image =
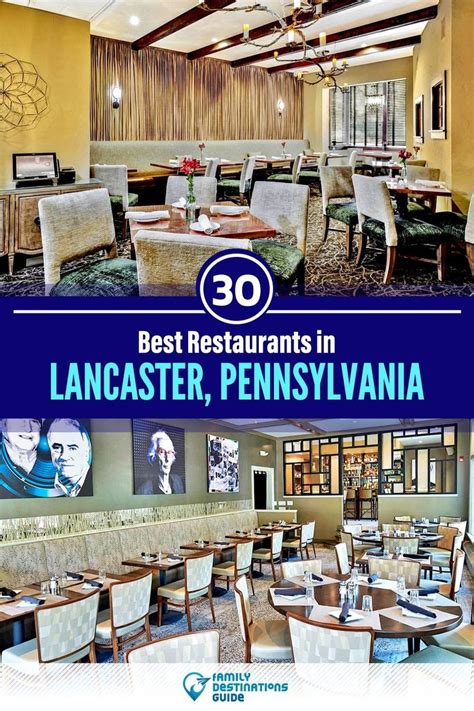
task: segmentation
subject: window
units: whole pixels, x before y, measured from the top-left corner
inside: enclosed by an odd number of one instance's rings
[[[404,147],[406,143],[406,79],[348,86],[348,91],[344,93],[338,89],[331,90],[330,101],[330,141],[332,145],[383,147],[384,146]]]

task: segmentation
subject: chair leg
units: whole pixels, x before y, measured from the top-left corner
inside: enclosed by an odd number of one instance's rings
[[[251,568],[250,567],[248,575],[250,580],[252,591],[252,595],[255,596],[254,584],[253,579]]]
[[[354,228],[350,225],[346,225],[346,254],[347,260],[351,260],[353,255],[352,253],[353,249],[352,243],[353,243]]]
[[[123,240],[125,240],[127,235],[127,220],[125,219],[125,215],[123,215],[122,222],[122,236]]]
[[[446,278],[447,266],[447,261],[449,249],[449,243],[443,243],[438,246],[437,251],[437,267],[438,279],[440,282],[444,282]]]
[[[163,598],[158,596],[157,600],[158,624],[159,628],[162,624],[162,612]]]
[[[145,620],[145,629],[146,639],[147,641],[151,641],[152,640],[151,633],[149,617],[148,614]]]
[[[209,586],[208,591],[208,596],[210,604],[212,619],[214,623],[216,622],[215,613],[212,595],[211,588],[211,586]]]
[[[185,606],[187,619],[188,627],[188,631],[191,632],[192,630],[191,616],[190,609],[190,602],[189,597],[186,593],[185,604]]]
[[[471,273],[471,274],[474,278],[474,244],[466,242],[466,253]]]
[[[363,234],[360,234],[359,239],[359,243],[358,252],[356,260],[356,265],[358,268],[361,264],[365,256],[367,244],[367,236]]]
[[[273,580],[276,581],[276,575],[274,561],[272,557],[271,559],[271,569],[272,567]]]
[[[330,218],[326,216],[323,216],[323,243],[325,243],[327,239],[329,230]]]
[[[314,556],[315,558],[317,557],[316,554],[315,542],[313,540],[312,544],[313,552],[314,552]]]
[[[407,641],[408,648],[408,652],[409,656],[413,655],[413,638],[408,638]]]
[[[96,663],[97,661],[96,654],[96,650],[95,645],[96,644],[92,643],[90,649],[88,657],[90,663]]]
[[[116,635],[115,632],[112,632],[112,639],[113,659],[114,663],[119,663],[119,655],[118,657],[119,649],[118,640]]]
[[[385,284],[389,284],[391,280],[393,273],[396,261],[397,255],[397,246],[387,246],[386,259],[386,265],[383,282]]]

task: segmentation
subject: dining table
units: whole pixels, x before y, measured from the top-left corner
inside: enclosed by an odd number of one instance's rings
[[[267,239],[276,236],[276,230],[254,215],[248,209],[240,215],[233,215],[211,214],[210,207],[201,207],[200,214],[206,214],[213,222],[218,224],[219,228],[214,231],[211,236],[232,239]],[[203,232],[193,230],[186,220],[185,210],[168,205],[152,205],[148,206],[134,207],[129,208],[128,213],[164,211],[169,213],[169,218],[151,221],[141,222],[132,218],[129,220],[131,240],[133,246],[137,232],[141,230],[154,231],[175,234],[184,234],[206,236]],[[232,202],[224,201],[216,204],[217,209],[221,206],[241,207]]]
[[[393,533],[387,533],[379,532],[376,534],[372,534],[365,532],[358,534],[352,534],[354,540],[368,544],[382,544],[382,537],[389,537],[394,538]],[[436,543],[444,537],[440,534],[423,534],[423,533],[404,535],[405,531],[402,535],[398,537],[402,546],[405,540],[409,540],[411,538],[418,538],[420,543],[425,544]]]
[[[436,203],[438,197],[448,198],[452,197],[452,191],[446,187],[441,182],[437,185],[428,185],[418,181],[394,180],[387,180],[387,188],[396,200],[398,213],[403,218],[409,218],[408,205],[409,198],[422,200],[427,203],[432,212],[436,211]]]
[[[433,603],[427,601],[427,607],[435,613],[440,613],[440,619],[432,622],[421,621],[417,618],[406,617],[403,622],[400,609],[397,605],[396,583],[388,581],[371,585],[361,577],[352,608],[362,616],[367,615],[367,621],[363,619],[353,625],[367,626],[371,622],[375,623],[374,629],[375,637],[393,639],[404,638],[409,640],[409,652],[419,649],[420,642],[424,637],[438,635],[458,627],[463,622],[463,610],[458,604],[438,594]],[[339,587],[342,580],[348,580],[350,576],[330,573],[330,576],[323,576],[323,583],[314,583],[314,592],[315,604],[303,604],[307,600],[291,601],[287,604],[283,596],[276,602],[271,590],[282,588],[304,588],[303,576],[296,582],[296,578],[280,580],[269,587],[267,595],[269,603],[274,610],[285,617],[288,612],[293,612],[305,618],[314,618],[315,614],[324,622],[324,614],[318,610],[318,605],[335,610],[341,610],[341,604]],[[361,613],[363,595],[371,595],[373,611],[379,614],[374,616],[369,613]],[[327,624],[338,624],[337,620],[327,615]],[[421,599],[419,603],[423,607]],[[386,615],[382,614],[386,610]]]

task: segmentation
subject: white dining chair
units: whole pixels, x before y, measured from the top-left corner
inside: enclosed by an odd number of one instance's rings
[[[220,158],[209,158],[207,164],[205,173],[205,177],[212,178],[216,178],[217,173],[220,163]]]
[[[228,590],[230,580],[233,579],[235,585],[237,578],[243,575],[249,577],[253,595],[255,594],[253,581],[252,570],[253,541],[236,543],[235,550],[235,560],[222,561],[213,566],[212,573],[215,579],[225,579]]]
[[[457,594],[461,588],[463,571],[465,560],[465,552],[460,549],[455,551],[453,560],[451,576],[451,583],[440,583],[439,590],[440,594],[449,597],[451,600],[456,601]]]
[[[217,190],[217,179],[214,177],[203,177],[199,176],[194,178],[194,195],[196,199],[196,203],[201,207],[208,207],[216,202]],[[165,200],[167,206],[179,201],[182,197],[186,198],[188,191],[188,182],[186,176],[169,176],[167,182]]]
[[[345,541],[335,545],[336,561],[337,561],[338,573],[342,575],[346,575],[350,573],[351,569],[349,561],[347,546]]]
[[[208,597],[213,622],[215,622],[215,615],[212,594],[212,570],[214,555],[211,553],[206,555],[188,558],[184,562],[184,578],[159,586],[157,590],[158,626],[162,624],[163,606],[166,602],[170,607],[184,608],[186,613],[188,630],[192,632],[191,606],[200,603],[204,597]]]
[[[344,231],[331,226],[331,220],[341,223],[345,226],[344,230],[346,239],[346,255],[349,260],[352,256],[352,245],[354,234],[358,221],[358,212],[354,197],[354,189],[352,178],[354,171],[353,166],[323,166],[320,171],[322,202],[322,207],[324,219],[323,228],[323,242],[326,242],[329,231],[339,232]]]
[[[305,561],[301,560],[293,561],[286,561],[282,563],[282,571],[284,578],[288,579],[292,577],[304,575],[304,573],[308,571],[315,574],[320,575],[322,570],[322,562],[318,558]]]
[[[419,545],[419,537],[413,537],[408,538],[396,536],[382,536],[383,549],[388,551],[390,553],[394,553],[397,548],[401,549],[405,552],[410,554],[414,553],[418,553]]]
[[[125,217],[125,213],[129,207],[136,206],[139,200],[138,194],[128,192],[128,169],[126,165],[95,164],[90,166],[90,171],[91,177],[100,180],[109,193],[113,213],[120,218],[122,226],[122,236],[126,237],[127,223]]]
[[[309,560],[308,540],[311,536],[311,532],[312,522],[309,522],[302,525],[300,531],[300,535],[288,539],[283,542],[283,547],[287,552],[292,551],[299,551],[302,561],[303,559],[303,554],[306,553],[306,558]]]
[[[396,581],[398,577],[403,576],[407,587],[418,587],[420,583],[421,566],[419,562],[400,559],[388,559],[377,557],[368,557],[368,565],[369,575],[376,573],[379,578],[387,580]]]
[[[139,645],[125,653],[125,663],[153,663],[206,664],[218,663],[220,659],[220,634],[218,630],[206,630],[183,633],[155,640]]]
[[[253,176],[257,159],[256,156],[247,156],[243,163],[239,179],[231,178],[221,178],[218,183],[218,187],[221,195],[225,198],[229,197],[238,192],[240,203],[243,205],[250,202],[250,196],[252,188]],[[226,194],[230,191],[230,195]]]
[[[347,626],[334,624],[330,625],[303,617],[289,611],[287,615],[293,654],[295,664],[304,663],[368,663],[372,661],[375,633],[372,627]]]
[[[262,562],[269,562],[271,566],[273,578],[276,582],[276,576],[275,563],[282,563],[282,555],[283,531],[272,533],[271,540],[271,544],[270,548],[262,547],[254,550],[252,556],[252,560],[258,562],[260,567],[260,572],[262,572]]]

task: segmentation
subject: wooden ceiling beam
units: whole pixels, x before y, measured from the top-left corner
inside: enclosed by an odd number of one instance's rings
[[[142,49],[201,20],[235,2],[235,0],[207,0],[208,6],[213,7],[212,11],[206,10],[198,5],[176,17],[138,39],[132,43],[132,49],[137,51]]]
[[[334,57],[338,60],[354,57],[370,56],[376,53],[405,47],[415,45],[421,43],[421,35],[417,35],[388,42],[378,43],[365,48],[359,48],[329,55],[326,62],[330,62]],[[306,68],[314,66],[314,62],[310,60],[301,60],[301,61],[286,63],[273,67],[267,69],[268,74],[272,74],[298,68]]]
[[[438,5],[433,5],[426,8],[367,24],[361,25],[339,32],[327,36],[327,44],[344,40],[356,38],[361,38],[367,35],[383,31],[397,28],[435,19],[438,13]],[[237,67],[255,63],[273,58],[274,54],[274,50],[270,50],[236,60],[230,63],[232,67]],[[301,44],[290,48],[284,47],[279,50],[282,56],[290,55],[304,50]],[[310,47],[319,47],[319,38],[316,38],[307,42]]]
[[[228,38],[193,51],[187,54],[188,60],[195,60],[209,55],[242,44],[242,32]],[[323,7],[323,15],[326,15],[345,10],[358,5],[365,4],[369,0],[328,0]],[[250,36],[251,40],[255,41],[271,34],[281,26],[277,22],[273,21],[250,30]],[[309,22],[312,18],[312,13],[306,12],[301,18]],[[285,19],[291,20],[292,15],[288,14]]]

